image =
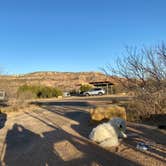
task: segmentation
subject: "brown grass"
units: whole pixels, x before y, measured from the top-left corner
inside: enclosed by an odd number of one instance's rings
[[[94,108],[90,110],[91,118],[92,122],[95,121],[95,122],[99,122],[104,120],[108,120],[114,117],[120,117],[126,120],[126,112],[125,108],[117,105],[109,105],[111,106],[104,107],[100,107]]]

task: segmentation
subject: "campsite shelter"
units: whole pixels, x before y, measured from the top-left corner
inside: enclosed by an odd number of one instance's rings
[[[89,82],[89,84],[93,85],[93,86],[102,88],[106,90],[106,94],[112,94],[113,92],[112,87],[114,84],[112,82],[108,81],[101,81],[97,82]]]

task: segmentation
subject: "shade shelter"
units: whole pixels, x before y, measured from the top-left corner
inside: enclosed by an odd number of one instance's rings
[[[98,82],[89,82],[89,84],[93,85],[93,86],[102,88],[106,90],[106,94],[108,94],[112,93],[112,87],[114,84],[112,82],[108,81],[102,81]]]

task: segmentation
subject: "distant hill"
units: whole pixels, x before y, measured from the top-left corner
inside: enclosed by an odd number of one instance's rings
[[[92,82],[101,81],[110,81],[114,83],[116,83],[116,81],[111,77],[107,76],[102,73],[98,72],[80,72],[76,73],[72,72],[33,72],[35,73],[30,73],[22,75],[9,75],[11,76],[5,75],[1,75],[0,78],[0,89],[3,89],[7,91],[9,95],[15,96],[16,92],[18,87],[24,84],[33,85],[43,85],[48,86],[57,87],[63,90],[64,91],[69,91],[74,89],[78,89],[80,84]]]

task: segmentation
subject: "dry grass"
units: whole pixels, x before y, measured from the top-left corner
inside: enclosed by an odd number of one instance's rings
[[[100,107],[94,108],[90,110],[91,118],[92,122],[99,122],[104,120],[108,120],[114,117],[120,117],[126,120],[126,112],[125,108],[117,105],[109,105],[111,106],[104,107]]]
[[[30,102],[27,100],[13,100],[15,99],[8,101],[9,102],[5,105],[7,106],[1,107],[0,106],[0,111],[4,113],[19,112],[27,110],[31,110],[38,109],[38,106],[29,104]]]

